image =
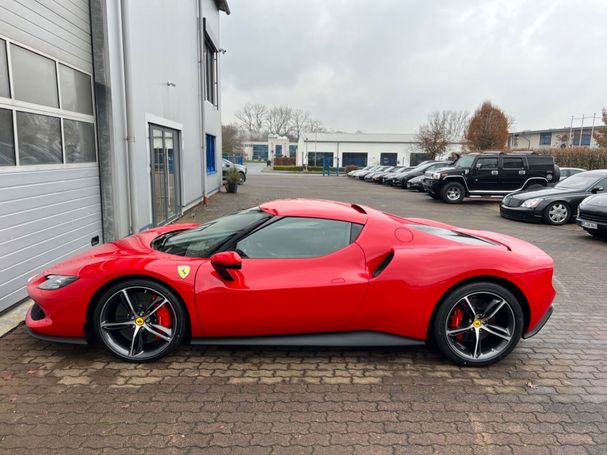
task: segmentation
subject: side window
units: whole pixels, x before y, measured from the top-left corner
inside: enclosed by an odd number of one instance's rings
[[[478,169],[496,169],[498,166],[498,161],[496,157],[485,157],[481,158],[478,158],[475,167]]]
[[[502,160],[503,165],[503,169],[524,169],[524,163],[523,158],[508,157],[504,157]]]
[[[607,178],[603,178],[605,179],[600,180],[595,186],[604,188],[603,189],[603,192],[607,191]]]
[[[286,217],[269,225],[239,241],[236,246],[236,251],[244,257],[251,258],[308,258],[324,256],[339,250],[349,245],[356,237],[353,233],[353,226],[359,227],[355,230],[356,234],[360,232],[360,225],[341,221],[314,218],[292,217]]]

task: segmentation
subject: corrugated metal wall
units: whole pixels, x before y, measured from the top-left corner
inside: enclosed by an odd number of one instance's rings
[[[90,247],[91,238],[101,234],[101,224],[98,170],[96,167],[85,168],[24,172],[4,173],[0,174],[0,311],[27,296],[24,287],[29,277],[54,263],[75,253]]]
[[[92,72],[92,48],[91,44],[89,6],[88,0],[0,0],[0,34],[45,53],[88,72]]]
[[[54,263],[80,251],[90,248],[92,236],[102,236],[98,164],[76,165],[39,166],[35,167],[22,166],[4,167],[0,173],[0,312],[26,297],[25,286],[28,278]],[[92,72],[92,57],[88,0],[0,0],[0,35],[32,48],[88,72]]]

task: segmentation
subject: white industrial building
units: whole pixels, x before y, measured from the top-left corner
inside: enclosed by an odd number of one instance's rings
[[[299,139],[297,151],[297,165],[323,166],[324,160],[331,160],[331,165],[343,167],[349,165],[363,166],[372,165],[399,165],[404,166],[415,165],[428,158],[426,154],[421,150],[415,134],[378,134],[356,133],[318,133],[313,132],[302,134]],[[463,144],[453,143],[448,146],[447,155],[453,152],[460,152]]]
[[[587,147],[594,148],[598,146],[594,137],[595,131],[607,128],[604,124],[595,126],[577,127],[567,127],[551,129],[535,130],[527,130],[515,132],[509,134],[508,145],[511,148],[529,148],[534,149],[538,148],[579,147]]]
[[[291,142],[288,137],[276,135],[268,135],[267,141],[246,141],[242,143],[244,160],[265,161],[269,160],[272,161],[276,157],[290,157],[295,158],[297,151],[297,142]]]
[[[221,127],[219,65],[219,11],[230,14],[226,0],[55,0],[51,2],[2,0],[0,7],[0,313],[25,297],[26,279],[54,263],[101,242],[110,241],[172,220],[216,190],[221,186]]]

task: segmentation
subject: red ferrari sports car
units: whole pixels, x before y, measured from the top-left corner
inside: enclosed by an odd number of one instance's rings
[[[102,245],[52,267],[30,280],[27,291],[35,302],[25,318],[29,334],[47,340],[82,343],[101,342],[112,354],[129,361],[152,361],[169,353],[185,340],[197,345],[405,346],[432,341],[446,357],[461,365],[479,366],[491,364],[507,356],[521,339],[535,335],[549,318],[555,293],[552,286],[553,260],[532,244],[500,234],[458,228],[426,219],[402,218],[361,205],[321,200],[294,199],[273,201],[201,225],[172,225],[149,230],[121,240]]]

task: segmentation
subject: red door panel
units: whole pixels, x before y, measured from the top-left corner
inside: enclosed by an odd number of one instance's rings
[[[196,302],[199,316],[205,336],[245,336],[355,330],[354,321],[362,303],[368,286],[363,250],[356,244],[352,244],[340,251],[318,258],[292,259],[242,259],[242,270],[229,272],[236,278],[231,282],[222,280],[208,261],[201,266],[196,277]]]

